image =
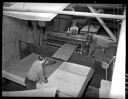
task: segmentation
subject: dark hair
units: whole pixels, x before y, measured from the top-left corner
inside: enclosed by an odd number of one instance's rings
[[[38,58],[41,62],[43,59],[41,56],[38,56]]]

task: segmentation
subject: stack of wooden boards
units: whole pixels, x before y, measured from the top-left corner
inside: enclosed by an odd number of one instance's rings
[[[48,79],[48,83],[47,86],[52,86],[53,88],[53,86],[57,88],[59,91],[60,92],[68,96],[69,97],[81,97],[84,93],[86,87],[93,74],[94,70],[89,67],[73,63],[67,62],[63,62],[56,70]]]

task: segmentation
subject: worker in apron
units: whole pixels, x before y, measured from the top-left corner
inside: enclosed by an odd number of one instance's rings
[[[32,66],[28,72],[25,79],[25,84],[27,88],[27,90],[37,89],[36,88],[36,86],[37,82],[41,84],[43,83],[47,83],[48,81],[46,75],[45,77],[45,72],[44,68],[46,65],[50,65],[56,63],[55,61],[50,61],[50,60],[46,58],[41,58],[43,59],[39,58],[39,60],[36,60],[32,65]]]

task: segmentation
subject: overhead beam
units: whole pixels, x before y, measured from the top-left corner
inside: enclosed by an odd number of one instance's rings
[[[120,15],[105,14],[94,13],[80,12],[70,11],[66,11],[52,10],[40,9],[42,10],[36,9],[25,9],[17,8],[3,7],[3,13],[4,15],[4,11],[14,11],[23,12],[27,12],[42,13],[48,13],[63,14],[70,15],[79,16],[94,17],[108,18],[117,19],[126,19],[126,16]]]
[[[110,30],[102,19],[98,17],[95,18],[100,22],[100,23],[106,31],[115,42],[116,42],[116,38],[113,34],[111,30]],[[96,13],[96,10],[92,7],[88,5],[88,7],[92,13]]]
[[[76,4],[74,5],[73,6],[73,7],[78,6],[83,7],[87,7],[87,5],[97,8],[103,8],[108,9],[119,8],[123,8],[123,4]],[[71,5],[72,5],[72,4],[71,3]]]

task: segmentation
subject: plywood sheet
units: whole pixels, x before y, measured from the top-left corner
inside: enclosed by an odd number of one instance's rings
[[[61,70],[57,69],[48,79],[48,86],[55,87],[60,91],[72,97],[77,97],[86,79],[86,76],[84,76],[76,74]]]
[[[85,76],[88,75],[88,74],[91,69],[90,67],[85,66],[73,63],[67,62],[63,62],[63,65],[62,63],[58,69],[61,70],[73,73]]]
[[[85,67],[81,65],[75,64],[73,63],[63,62],[63,64],[61,64],[59,68],[48,78],[48,81],[47,86],[54,87],[55,87],[62,93],[63,93],[68,96],[74,97],[78,97],[82,96],[83,93],[87,85],[87,84],[91,78],[94,72],[90,67],[85,66]]]
[[[2,94],[2,96],[12,96],[25,97],[55,97],[56,92],[56,88],[44,88],[42,89],[31,90],[23,91],[15,91],[7,92],[3,91]]]
[[[39,10],[43,9],[50,10],[57,10],[61,11],[62,10],[70,4],[68,3],[14,3],[13,5],[8,8],[12,8],[27,9],[32,9],[30,10],[34,9]],[[25,20],[34,20],[45,21],[49,21],[53,19],[57,14],[47,13],[41,13],[27,12],[21,12],[7,11],[3,11],[3,14],[9,16],[14,17]]]
[[[68,60],[78,45],[76,45],[67,43],[63,45],[52,57],[60,59],[67,61],[68,61]]]

